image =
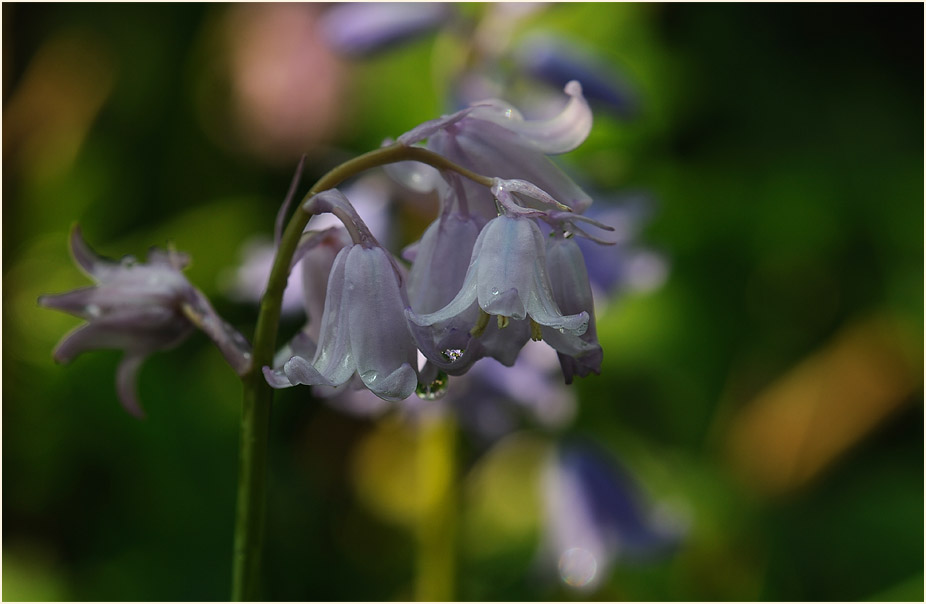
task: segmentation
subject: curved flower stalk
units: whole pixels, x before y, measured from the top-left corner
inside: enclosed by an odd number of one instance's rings
[[[38,304],[80,317],[88,322],[64,337],[55,349],[54,357],[57,362],[66,363],[85,351],[110,348],[121,349],[126,353],[117,370],[117,392],[124,408],[137,417],[143,416],[136,392],[136,377],[142,363],[151,353],[176,347],[198,327],[211,337],[233,368],[241,375],[250,368],[250,349],[245,339],[217,315],[204,295],[193,287],[180,271],[190,262],[186,255],[174,251],[150,250],[148,263],[138,263],[132,256],[116,262],[98,256],[83,240],[79,227],[75,226],[70,235],[71,253],[76,263],[97,285],[57,295],[41,296]]]
[[[312,212],[329,211],[341,218],[350,232],[353,243],[341,249],[334,260],[329,277],[317,344],[311,359],[296,353],[284,363],[281,371],[263,367],[265,379],[273,388],[283,388],[299,384],[341,387],[357,375],[364,386],[385,400],[401,400],[411,395],[417,387],[417,351],[404,317],[407,304],[397,268],[388,252],[381,247],[354,211],[345,197],[336,189],[317,194],[307,204]]]
[[[592,114],[582,94],[582,86],[576,81],[570,81],[564,89],[570,100],[559,115],[546,120],[525,120],[515,108],[502,101],[491,100],[475,104],[454,114],[424,123],[399,137],[398,143],[411,146],[427,138],[427,148],[440,154],[452,161],[482,174],[505,179],[522,179],[533,183],[576,212],[581,212],[590,205],[592,199],[546,156],[574,150],[586,139],[592,126]],[[471,212],[489,219],[497,215],[491,194],[482,187],[466,181],[463,185]]]

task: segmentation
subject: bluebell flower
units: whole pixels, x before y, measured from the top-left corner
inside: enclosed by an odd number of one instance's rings
[[[592,291],[582,252],[571,234],[555,230],[547,240],[546,253],[546,261],[551,280],[553,298],[563,313],[587,313],[589,318],[588,327],[584,333],[577,336],[568,335],[547,327],[542,328],[542,336],[557,352],[567,385],[572,383],[574,376],[584,377],[593,372],[599,374],[602,361],[603,352],[597,338]]]
[[[151,249],[147,263],[140,263],[130,256],[118,262],[99,257],[85,242],[78,227],[73,227],[70,238],[71,253],[76,263],[97,285],[57,295],[40,296],[39,305],[70,313],[88,321],[63,338],[54,351],[56,362],[66,363],[85,351],[97,349],[122,349],[125,354],[117,370],[117,390],[120,400],[127,411],[137,416],[143,415],[136,393],[136,377],[142,363],[151,353],[175,347],[198,328],[211,337],[232,367],[241,375],[250,368],[250,349],[245,339],[216,314],[206,297],[192,286],[180,271],[190,262],[186,255],[172,251]]]
[[[327,282],[327,289],[317,344],[311,357],[294,354],[280,369],[262,368],[271,387],[283,388],[299,384],[341,387],[356,377],[367,388],[384,400],[401,400],[411,395],[418,385],[417,366],[417,350],[405,319],[407,300],[398,268],[389,253],[381,247],[340,191],[330,190],[315,196],[306,203],[311,212],[329,211],[339,216],[351,232],[352,244],[341,249],[334,260]]]
[[[408,294],[411,308],[418,313],[430,313],[441,308],[453,299],[463,283],[472,250],[485,221],[468,213],[459,176],[450,175],[438,187],[441,204],[441,212],[437,219],[428,226],[418,243],[405,250],[403,256],[412,262],[408,277]]]
[[[638,484],[608,454],[585,442],[562,443],[547,465],[542,485],[546,522],[544,550],[549,562],[557,565],[561,579],[570,586],[580,588],[594,588],[606,577],[617,559],[646,557],[666,552],[677,544],[682,534],[680,523],[659,518],[650,503],[645,500]]]
[[[356,3],[343,3],[332,6],[323,17],[320,29],[333,49],[349,56],[366,56],[413,39],[437,29],[453,15],[453,7],[449,4],[425,2],[420,3],[360,2]]]
[[[528,195],[541,202],[556,203],[537,188],[521,181],[497,181],[493,189],[503,214],[489,221],[479,234],[473,248],[468,268],[458,292],[444,307],[431,313],[419,314],[409,310],[410,321],[421,327],[436,327],[464,323],[471,325],[470,338],[457,359],[447,359],[446,349],[434,350],[419,340],[419,346],[428,359],[443,368],[454,363],[465,364],[478,356],[475,350],[496,358],[508,366],[513,363],[519,350],[529,338],[540,339],[542,328],[546,327],[578,337],[587,329],[589,314],[585,311],[569,315],[563,314],[554,300],[545,258],[545,241],[533,217],[543,212],[524,208],[514,203],[512,196],[516,193]],[[489,330],[492,316],[496,318],[494,327]]]
[[[438,153],[459,164],[486,176],[529,181],[572,210],[580,213],[591,204],[591,198],[546,156],[572,151],[586,139],[592,126],[592,114],[582,94],[582,85],[575,81],[567,83],[565,90],[570,99],[559,115],[546,120],[524,120],[518,110],[503,101],[491,100],[481,102],[448,116],[426,122],[399,137],[400,144],[413,145],[427,138],[427,148]],[[483,186],[467,181],[463,185],[470,212],[489,220],[497,214],[492,195]]]

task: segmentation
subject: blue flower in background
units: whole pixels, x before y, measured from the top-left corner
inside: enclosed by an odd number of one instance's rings
[[[582,82],[584,94],[590,102],[625,119],[633,117],[638,112],[638,101],[630,83],[609,64],[589,51],[583,49],[574,42],[545,34],[533,34],[520,40],[512,53],[521,71],[558,89],[570,81],[575,80]]]
[[[367,56],[415,39],[436,30],[452,17],[454,9],[452,4],[427,2],[415,3],[364,2],[360,3],[341,3],[330,8],[322,18],[321,31],[333,49],[348,56]]]
[[[627,472],[606,452],[586,441],[567,441],[560,444],[556,453],[549,461],[544,476],[542,490],[546,517],[543,556],[547,564],[555,564],[562,580],[571,587],[592,589],[606,578],[613,564],[620,559],[638,559],[668,552],[678,543],[682,535],[679,523],[661,518],[644,498],[640,488]]]

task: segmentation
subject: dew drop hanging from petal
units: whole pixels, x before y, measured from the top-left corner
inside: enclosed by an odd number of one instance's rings
[[[448,388],[449,378],[445,372],[439,371],[435,379],[428,384],[419,383],[415,393],[420,399],[430,401],[436,400],[442,398],[446,393]],[[463,351],[454,351],[461,355]]]

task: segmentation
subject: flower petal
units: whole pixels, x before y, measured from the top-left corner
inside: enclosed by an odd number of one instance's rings
[[[461,375],[467,372],[474,362],[485,356],[483,347],[479,339],[472,336],[469,331],[476,318],[460,321],[466,328],[458,328],[449,323],[426,326],[419,325],[412,320],[413,313],[409,308],[405,313],[409,319],[408,325],[418,348],[431,364],[451,375]],[[471,306],[475,311],[475,303]]]
[[[477,296],[480,307],[490,314],[505,316],[520,320],[526,318],[525,302],[532,287],[534,266],[538,262],[543,262],[544,252],[542,237],[536,224],[528,219],[505,216],[500,216],[486,224],[480,236],[482,243],[478,255],[473,250],[477,273]]]
[[[485,351],[484,355],[494,358],[507,367],[513,366],[521,350],[530,338],[529,322],[525,320],[513,320],[504,328],[499,328],[496,321],[491,322],[480,339]]]
[[[440,217],[431,224],[423,235],[416,251],[416,257],[421,259],[412,265],[408,278],[407,289],[411,306],[416,312],[425,313],[437,311],[454,299],[464,282],[475,242],[479,234],[479,227],[474,218],[453,213]]]
[[[303,290],[303,302],[307,320],[306,332],[312,339],[317,341],[319,337],[322,317],[324,310],[329,278],[335,258],[343,248],[350,245],[350,239],[344,228],[332,228],[314,234],[304,239],[303,255],[300,266]],[[313,358],[310,354],[307,358]]]
[[[595,323],[593,297],[583,254],[574,238],[551,238],[547,244],[547,267],[549,272],[553,297],[563,312],[576,313],[584,311],[589,314],[589,321],[587,330],[577,338],[551,330],[543,329],[543,338],[558,351],[560,361],[567,384],[571,382],[575,374],[582,378],[591,373],[599,373],[603,355],[602,350],[598,342]]]
[[[200,291],[193,289],[191,301],[183,306],[186,317],[212,340],[225,358],[238,375],[243,375],[251,369],[251,346],[240,333],[218,315],[207,298]]]
[[[449,115],[443,116],[423,123],[408,131],[400,136],[397,142],[406,146],[410,146],[430,137],[465,118],[474,108],[469,107]]]
[[[572,384],[574,376],[585,377],[592,373],[600,374],[601,366],[603,359],[603,351],[600,346],[596,346],[591,352],[583,355],[566,354],[558,351],[558,356],[566,384]]]
[[[321,373],[305,358],[299,356],[295,356],[284,364],[283,368],[283,372],[291,384],[298,385],[315,385],[334,386],[339,385]]]
[[[389,401],[400,401],[406,399],[414,393],[418,383],[417,372],[406,362],[391,373],[385,376],[374,370],[369,370],[360,374],[361,379],[366,387],[380,398]]]
[[[126,354],[118,365],[116,373],[116,381],[117,391],[120,401],[123,406],[129,413],[138,418],[144,417],[144,413],[141,408],[137,395],[137,375],[141,365],[145,358],[145,355]]]
[[[44,307],[62,311],[87,320],[97,317],[103,311],[100,307],[94,304],[95,294],[99,287],[93,286],[74,290],[62,294],[44,295],[39,297],[38,304]]]
[[[477,268],[474,264],[482,246],[484,228],[474,244],[471,261],[462,285],[456,296],[441,309],[435,312],[420,315],[412,311],[407,314],[413,323],[423,326],[428,326],[451,320],[466,313],[473,305],[476,300],[477,276]]]
[[[578,336],[586,332],[589,321],[589,313],[585,311],[576,314],[564,315],[552,297],[545,274],[541,274],[539,268],[535,280],[535,286],[531,291],[527,301],[527,312],[536,323]]]
[[[515,134],[519,145],[531,148],[544,154],[560,154],[575,149],[587,138],[592,126],[592,113],[582,93],[582,87],[578,81],[572,80],[566,84],[564,91],[570,96],[569,102],[557,116],[546,120],[528,120],[518,119],[519,115],[512,111],[500,112],[492,109],[479,107],[474,108],[470,121],[479,120],[497,125]]]
[[[480,120],[466,120],[465,127],[460,127],[453,137],[456,145],[451,145],[443,138],[452,136],[446,133],[444,137],[437,136],[428,143],[430,148],[445,155],[451,160],[486,176],[507,179],[521,179],[531,182],[561,203],[578,212],[584,211],[591,203],[591,197],[586,193],[542,152],[523,149],[519,144],[517,135],[493,123]]]
[[[412,367],[417,361],[417,349],[407,326],[405,315],[405,305],[393,265],[384,249],[379,247],[366,248],[358,245],[351,248],[345,265],[345,298],[348,302],[350,348],[355,358],[357,373],[369,389],[391,400],[401,400],[411,395],[417,385],[417,377]],[[397,371],[405,364],[412,371]]]
[[[114,270],[119,268],[120,264],[114,261],[100,256],[87,244],[82,235],[82,231],[78,225],[74,225],[71,230],[70,237],[70,247],[71,253],[75,261],[82,270],[89,276],[98,281],[105,279]]]
[[[522,69],[536,78],[555,86],[561,86],[570,80],[582,81],[584,96],[593,103],[597,102],[616,113],[620,118],[628,119],[634,116],[638,108],[637,95],[625,77],[615,71],[613,66],[599,57],[592,55],[577,48],[574,42],[557,38],[543,34],[536,34],[524,38],[519,42],[514,54],[516,60]]]
[[[350,340],[349,307],[346,303],[344,292],[345,286],[345,267],[349,253],[355,246],[342,248],[335,259],[328,281],[326,301],[321,320],[318,348],[311,364],[325,379],[326,385],[339,385],[348,381],[355,370],[354,358],[351,352]]]
[[[274,370],[267,366],[262,367],[262,372],[266,381],[271,388],[280,389],[291,387],[295,385],[289,379],[283,370]]]
[[[64,364],[68,363],[83,352],[103,348],[120,348],[129,340],[120,334],[110,334],[93,324],[86,324],[78,327],[64,336],[54,349],[53,357],[56,362]]]

